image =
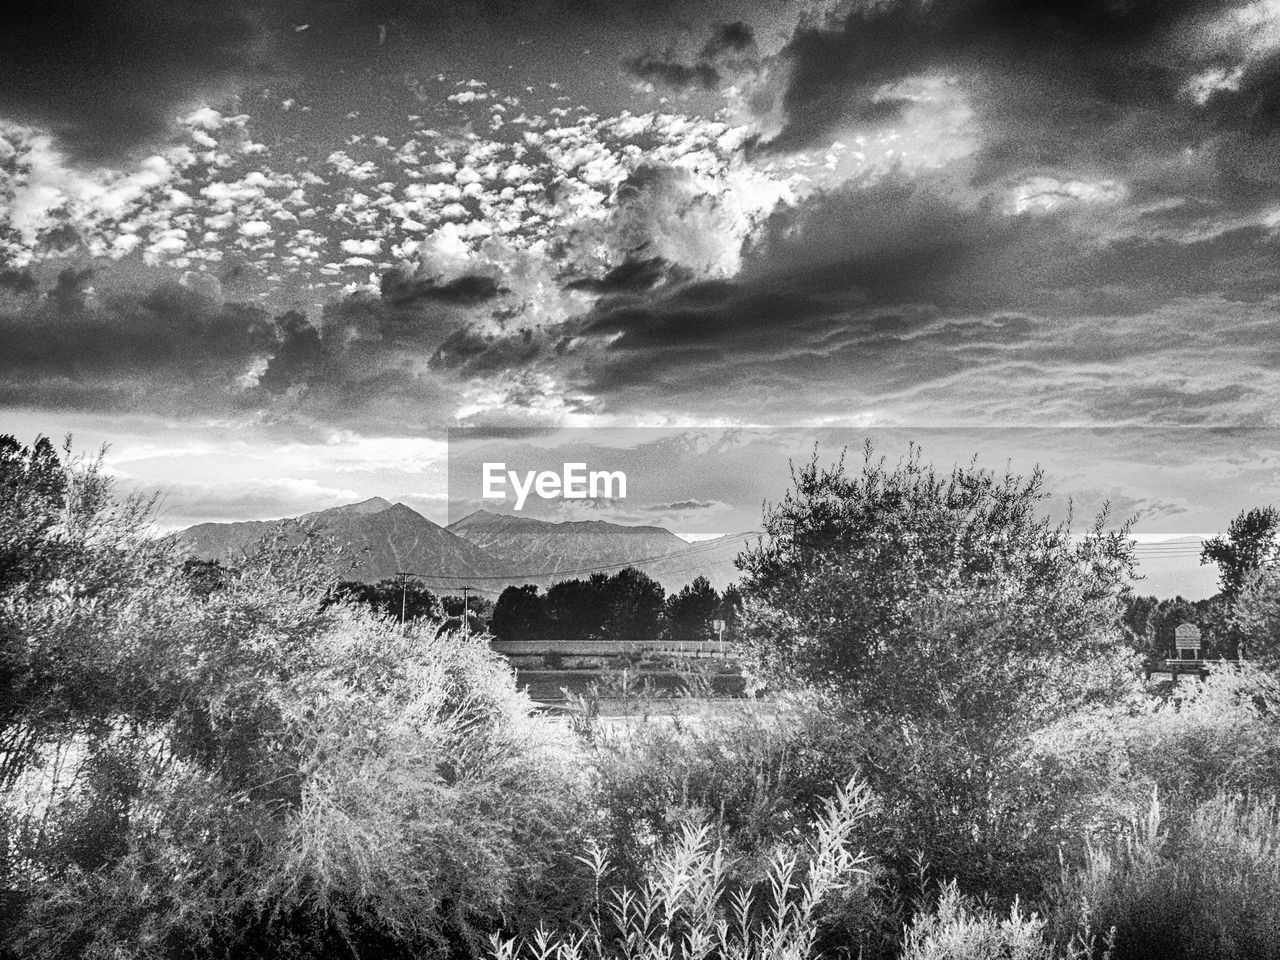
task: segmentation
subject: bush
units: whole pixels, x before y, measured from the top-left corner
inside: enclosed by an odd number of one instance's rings
[[[96,470],[71,466],[64,515],[33,548],[57,558],[9,589],[1,612],[8,663],[20,665],[1,735],[0,882],[9,915],[0,927],[0,948],[25,957],[164,957],[215,952],[236,956],[320,956],[336,950],[419,956],[474,953],[480,932],[519,926],[545,910],[574,909],[582,869],[570,860],[590,822],[574,747],[557,728],[533,716],[508,667],[479,639],[468,642],[425,620],[406,628],[355,606],[332,602],[330,590],[339,567],[322,543],[282,532],[226,570],[215,590],[198,590],[175,543],[151,537],[141,505],[114,503]],[[560,900],[533,901],[532,890],[561,890]]]
[[[725,847],[712,841],[707,824],[685,823],[676,840],[659,851],[641,885],[602,888],[610,866],[602,855],[590,859],[601,888],[591,921],[561,933],[544,930],[525,940],[493,939],[492,954],[497,960],[607,960],[668,960],[675,955],[690,960],[713,957],[767,960],[816,956],[826,920],[843,899],[865,897],[865,857],[850,850],[850,839],[867,802],[866,793],[851,783],[826,803],[805,844],[804,855],[780,848],[770,859],[765,873],[752,884],[731,884]]]
[[[1280,956],[1280,823],[1275,797],[1218,797],[1199,806],[1192,815],[1184,838],[1175,838],[1162,828],[1160,804],[1153,799],[1148,815],[1112,845],[1091,847],[1086,866],[1067,875],[1059,895],[1059,930],[1064,933],[1089,921],[1098,929],[1112,929],[1114,960],[1172,960],[1207,957],[1238,960]]]
[[[858,697],[864,707],[898,715],[1001,711],[1019,696],[1023,679],[1035,683],[1045,658],[1070,657],[1078,660],[1113,650],[1120,635],[1121,602],[1134,561],[1126,527],[1107,532],[1104,512],[1084,538],[1073,538],[1069,521],[1053,524],[1039,512],[1047,496],[1039,470],[1028,477],[960,465],[944,476],[924,462],[917,446],[892,468],[867,445],[860,470],[847,472],[844,458],[827,468],[814,459],[793,471],[793,490],[764,513],[765,539],[738,558],[746,604],[740,633],[747,662],[760,680],[789,686],[800,682]],[[998,667],[977,691],[945,669],[966,662]]]
[[[1046,922],[1033,913],[1027,916],[1016,899],[1006,917],[999,917],[990,910],[977,905],[960,894],[954,881],[943,885],[936,908],[916,915],[906,932],[901,956],[902,960],[1052,960],[1060,954],[1045,937]],[[1094,957],[1093,943],[1091,939],[1086,945],[1073,944],[1068,950],[1068,956],[1082,960]],[[1104,952],[1101,960],[1109,960],[1109,955]]]

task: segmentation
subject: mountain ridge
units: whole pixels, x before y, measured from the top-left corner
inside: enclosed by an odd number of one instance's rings
[[[279,520],[200,524],[180,532],[177,536],[188,544],[193,555],[202,559],[221,559],[252,546],[255,541],[283,524],[296,523],[298,531],[314,530],[361,557],[361,564],[351,572],[351,578],[371,582],[394,576],[403,571],[417,576],[434,589],[456,589],[459,580],[497,578],[504,576],[496,560],[466,539],[459,537],[402,503],[391,503],[380,497]]]
[[[600,520],[549,521],[478,510],[443,528],[405,504],[376,497],[283,519],[197,524],[177,534],[200,559],[225,559],[248,548],[282,524],[296,523],[298,530],[315,530],[364,558],[360,567],[352,571],[350,578],[372,582],[406,571],[439,592],[456,592],[464,582],[483,594],[497,594],[508,585],[530,583],[546,588],[553,583],[598,572],[612,573],[632,564],[657,579],[667,590],[676,590],[702,573],[720,589],[737,577],[732,562],[745,535],[735,534],[690,544],[661,526],[618,524]]]
[[[479,510],[449,525],[448,530],[470,541],[496,558],[510,570],[524,574],[526,582],[537,582],[545,577],[567,576],[564,571],[579,571],[594,567],[608,570],[664,556],[687,547],[687,543],[663,527],[621,525],[598,520],[569,520],[556,522]]]

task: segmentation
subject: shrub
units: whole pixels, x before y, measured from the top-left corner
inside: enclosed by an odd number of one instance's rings
[[[781,848],[774,853],[763,876],[752,884],[731,884],[724,845],[713,842],[707,824],[685,823],[678,837],[659,852],[642,884],[601,889],[591,921],[566,932],[541,931],[525,940],[493,938],[492,955],[498,960],[601,960],[619,958],[630,960],[698,960],[715,957],[737,960],[801,959],[816,955],[825,920],[840,899],[866,895],[859,880],[865,877],[865,857],[850,850],[851,836],[868,800],[865,791],[851,783],[827,801],[806,842],[804,856]],[[604,856],[592,857],[595,875],[602,886],[610,868]]]
[[[1098,929],[1112,929],[1115,960],[1172,960],[1208,957],[1239,960],[1280,955],[1280,819],[1274,797],[1222,796],[1200,805],[1192,814],[1184,838],[1174,838],[1162,826],[1161,805],[1153,799],[1148,815],[1112,844],[1091,846],[1085,866],[1067,873],[1059,893],[1058,929],[1061,935],[1090,921]]]
[[[943,886],[935,908],[917,914],[906,931],[900,960],[1053,960],[1061,954],[1045,936],[1046,922],[1035,914],[1026,914],[1016,899],[1006,916],[1002,917],[962,896],[953,881]],[[1066,951],[1068,957],[1089,960],[1095,955],[1095,940],[1073,942]],[[1110,960],[1109,953],[1103,948],[1100,960]]]
[[[545,909],[573,909],[581,869],[570,860],[590,822],[573,746],[558,730],[533,716],[508,667],[478,638],[468,642],[425,621],[407,628],[330,597],[337,566],[322,543],[282,532],[224,571],[216,590],[203,590],[185,573],[178,545],[149,535],[146,511],[135,503],[116,504],[91,466],[71,471],[63,516],[36,546],[57,558],[55,571],[10,587],[0,610],[9,659],[21,666],[0,734],[0,769],[7,771],[0,799],[0,884],[9,916],[0,928],[0,948],[25,957],[159,957],[215,951],[235,956],[320,956],[338,950],[419,956],[466,950],[482,931],[520,925]],[[560,901],[531,902],[532,889],[561,890]]]

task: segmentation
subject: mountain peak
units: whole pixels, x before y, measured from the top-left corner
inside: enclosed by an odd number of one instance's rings
[[[399,516],[404,516],[411,515],[416,518],[421,519],[427,519],[415,509],[402,502],[395,502],[397,503],[388,505],[386,512],[392,515]]]
[[[371,514],[390,509],[394,505],[382,497],[376,496],[360,502],[342,506],[337,509],[352,513],[363,514]]]

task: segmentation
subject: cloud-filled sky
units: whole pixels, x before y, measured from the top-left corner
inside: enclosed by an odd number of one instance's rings
[[[1189,428],[1276,428],[1280,379],[1280,2],[1208,0],[782,0],[626,3],[609,0],[290,0],[282,2],[20,2],[0,40],[0,403],[7,432],[72,433],[83,445],[112,441],[111,464],[126,484],[165,489],[170,522],[282,515],[376,493],[441,504],[445,430],[615,426],[870,428],[1128,428],[1136,435]],[[1264,457],[1265,480],[1222,484],[1194,521],[1217,529],[1275,479]],[[1197,438],[1179,455],[1204,477],[1237,474],[1236,450]],[[1128,497],[1160,502],[1135,473]],[[717,500],[711,489],[673,496],[669,503]],[[1089,486],[1114,486],[1099,458]]]

